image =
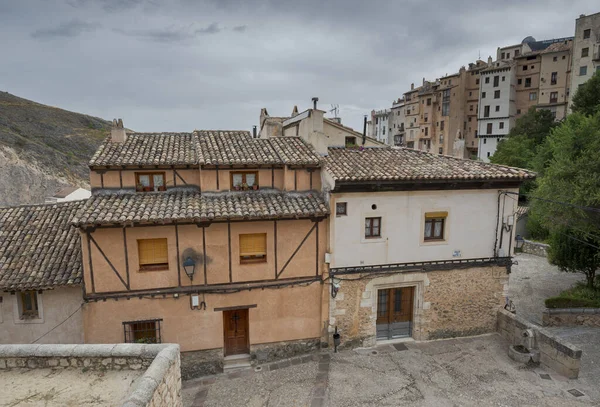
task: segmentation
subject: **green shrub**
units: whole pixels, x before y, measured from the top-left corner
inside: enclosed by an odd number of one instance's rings
[[[578,283],[573,287],[560,293],[558,296],[549,298],[544,301],[547,308],[600,308],[600,290],[597,288],[590,288],[586,285],[582,283]]]

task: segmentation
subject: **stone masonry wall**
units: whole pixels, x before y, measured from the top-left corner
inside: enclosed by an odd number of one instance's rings
[[[522,252],[531,254],[542,257],[547,257],[547,253],[549,245],[542,243],[526,240],[525,240],[522,248]]]
[[[504,294],[508,280],[507,268],[487,266],[471,268],[412,273],[408,272],[370,279],[365,275],[366,279],[350,281],[342,279],[336,299],[330,299],[330,313],[329,328],[330,334],[337,325],[341,335],[342,347],[375,346],[377,308],[377,290],[386,288],[415,286],[415,294],[413,324],[413,339],[424,340],[473,335],[495,331],[496,323],[496,311],[499,306],[504,304]]]
[[[16,368],[23,369],[40,369],[44,368],[57,369],[82,369],[82,375],[88,370],[138,370],[147,369],[137,381],[122,406],[127,407],[145,407],[182,406],[179,345],[166,344],[160,345],[125,344],[111,345],[0,345],[0,371]]]
[[[542,322],[543,326],[579,326],[600,327],[600,308],[574,308],[570,309],[546,309],[542,316]]]
[[[565,340],[557,337],[544,329],[539,327],[520,317],[500,308],[498,311],[498,317],[497,330],[503,338],[513,345],[518,345],[522,344],[523,336],[523,330],[527,329],[534,332],[535,346],[540,352],[540,362],[560,374],[572,379],[577,378],[579,373],[580,368],[582,351],[578,348]]]

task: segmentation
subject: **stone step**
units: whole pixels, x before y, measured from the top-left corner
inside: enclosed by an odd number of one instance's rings
[[[229,372],[251,368],[251,358],[249,354],[242,354],[240,355],[233,355],[225,357],[223,367],[224,372]]]

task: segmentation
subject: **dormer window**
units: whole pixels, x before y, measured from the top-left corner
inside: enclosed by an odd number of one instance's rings
[[[166,190],[165,183],[165,172],[154,172],[152,173],[136,173],[136,190],[139,192],[147,192],[164,191]]]
[[[251,189],[258,190],[258,171],[244,171],[242,172],[231,172],[231,186],[233,190],[247,190]]]

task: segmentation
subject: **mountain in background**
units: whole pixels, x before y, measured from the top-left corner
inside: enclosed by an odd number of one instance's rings
[[[110,131],[111,123],[102,119],[40,104],[0,91],[0,206],[43,203],[47,196],[52,196],[58,188],[68,185],[89,188],[89,171],[87,164],[92,155]]]

